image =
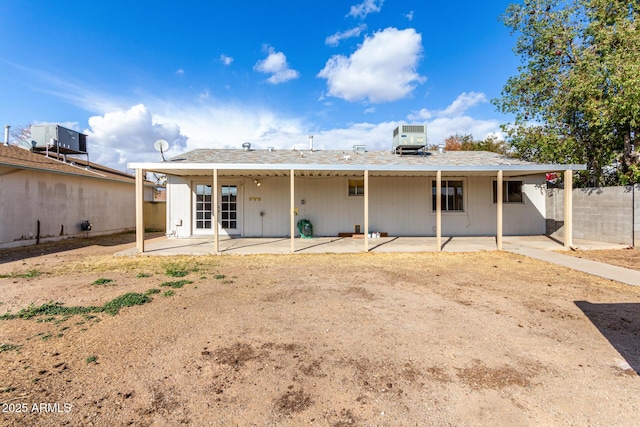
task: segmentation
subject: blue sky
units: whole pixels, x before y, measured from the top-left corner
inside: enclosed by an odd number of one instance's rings
[[[127,162],[160,160],[152,145],[158,138],[170,141],[170,155],[197,148],[238,148],[247,140],[256,148],[307,148],[309,135],[314,135],[314,148],[349,150],[355,144],[366,144],[368,149],[391,149],[393,128],[401,123],[426,123],[429,143],[437,144],[453,133],[472,133],[477,140],[500,130],[499,125],[510,120],[488,102],[499,95],[506,80],[517,72],[518,60],[512,52],[515,40],[499,20],[510,1],[469,1],[447,2],[423,0],[279,1],[112,1],[107,2],[3,0],[0,4],[0,124],[16,126],[55,122],[88,134],[91,160],[124,170]]]

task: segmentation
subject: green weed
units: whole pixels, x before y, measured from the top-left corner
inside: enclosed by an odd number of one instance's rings
[[[103,311],[111,315],[115,315],[118,314],[121,308],[144,304],[149,302],[152,300],[148,296],[138,293],[127,293],[107,303],[103,307]]]
[[[37,277],[42,273],[36,269],[31,269],[24,273],[23,273],[0,274],[0,278],[32,278]]]
[[[112,279],[102,278],[98,278],[100,279],[96,279],[92,284],[93,285],[102,285],[113,282],[113,280]]]
[[[194,282],[187,280],[181,280],[179,281],[170,281],[164,282],[159,285],[161,287],[182,288],[182,287],[187,284],[191,284]]]
[[[175,295],[175,292],[172,290],[167,290],[169,291],[165,291],[162,295],[165,297],[169,297]]]
[[[0,344],[0,353],[7,351],[18,350],[19,350],[21,346],[13,344],[9,344],[3,343],[4,344]]]
[[[145,278],[152,277],[152,274],[148,273],[138,273],[136,276],[136,278]]]
[[[92,355],[85,358],[85,362],[88,364],[92,363],[96,363],[97,361],[97,356],[93,355]]]
[[[152,289],[148,289],[145,293],[145,295],[149,295],[156,294],[161,292],[160,289],[154,288],[150,288]]]
[[[150,302],[151,298],[145,295],[138,293],[127,293],[108,302],[104,305],[100,307],[96,306],[79,306],[67,307],[58,302],[49,302],[37,307],[32,304],[29,307],[21,309],[17,314],[7,313],[0,316],[0,320],[23,319],[28,319],[38,316],[52,316],[59,315],[68,316],[93,313],[99,313],[103,312],[112,315],[118,315],[120,308],[144,304]]]

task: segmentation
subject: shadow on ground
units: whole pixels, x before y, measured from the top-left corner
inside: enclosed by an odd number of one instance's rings
[[[135,231],[129,232],[91,237],[75,237],[53,242],[34,244],[27,246],[5,249],[0,249],[0,264],[46,255],[54,254],[71,250],[83,248],[91,246],[110,247],[128,244],[134,244],[136,240]],[[151,238],[164,236],[164,232],[155,232],[151,233],[146,233],[145,238]]]
[[[573,301],[597,328],[602,334],[619,353],[636,373],[640,376],[640,303],[600,303],[596,304],[585,301]]]

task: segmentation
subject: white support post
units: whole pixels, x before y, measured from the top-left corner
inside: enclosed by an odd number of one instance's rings
[[[213,217],[212,222],[214,229],[214,254],[220,254],[219,247],[219,215],[218,204],[219,200],[218,181],[218,169],[213,169],[213,188],[212,213]]]
[[[292,255],[295,251],[295,196],[294,198],[295,192],[295,186],[294,171],[292,168],[290,171],[290,231],[291,241],[290,252]]]
[[[442,189],[442,171],[438,170],[436,174],[436,231],[436,238],[437,250],[439,253],[442,249],[442,234],[441,230],[442,214],[442,199],[441,195]]]
[[[566,170],[564,173],[564,245],[565,249],[570,249],[572,245],[572,200],[573,178],[572,170]]]
[[[364,251],[368,253],[369,247],[369,187],[368,183],[369,181],[369,177],[368,170],[365,170],[364,173]]]
[[[139,253],[144,253],[144,239],[145,235],[144,222],[144,181],[145,171],[142,169],[136,169],[135,186],[136,219],[136,247]]]
[[[496,238],[497,250],[501,251],[503,247],[503,171],[499,170],[497,174],[497,198],[496,202],[497,208],[497,225]]]

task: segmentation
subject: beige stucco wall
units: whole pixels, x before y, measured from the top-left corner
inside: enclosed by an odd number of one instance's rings
[[[0,167],[0,247],[8,247],[35,244],[37,239],[37,224],[40,220],[40,242],[63,239],[67,237],[106,234],[135,229],[135,197],[134,184],[125,183],[46,172]],[[92,229],[89,233],[81,231],[80,223],[87,219],[92,225]],[[152,188],[144,190],[151,194]]]
[[[145,229],[158,230],[165,231],[166,227],[166,203],[163,201],[144,201],[144,219]]]
[[[432,209],[431,184],[435,176],[418,177],[371,177],[369,181],[370,201],[370,230],[386,232],[393,236],[435,236],[435,213]],[[348,197],[347,177],[315,178],[296,177],[295,182],[295,199],[298,210],[296,221],[303,218],[311,221],[315,236],[333,236],[341,232],[353,232],[356,223],[364,227],[364,197]],[[244,237],[256,237],[287,236],[289,232],[289,177],[284,177],[260,178],[260,187],[256,186],[252,179],[245,178],[231,179],[219,179],[221,184],[237,184],[239,189],[240,231]],[[459,177],[447,176],[442,179],[464,181],[465,212],[443,212],[443,235],[451,236],[496,235],[496,207],[492,199],[492,183],[496,178],[489,176]],[[542,235],[545,231],[545,207],[544,176],[517,177],[524,182],[524,204],[504,204],[503,223],[503,234],[508,235]],[[167,232],[181,238],[194,235],[192,216],[193,198],[192,188],[195,183],[211,183],[211,177],[169,177],[167,188],[168,205]]]

